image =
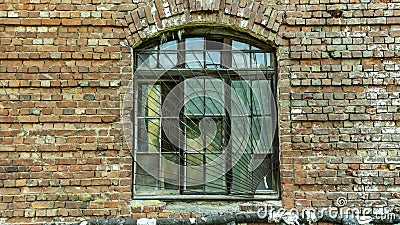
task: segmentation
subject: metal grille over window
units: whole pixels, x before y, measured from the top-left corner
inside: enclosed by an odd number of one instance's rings
[[[134,195],[166,195],[170,194],[185,195],[235,195],[252,196],[257,193],[277,192],[278,166],[276,128],[276,108],[274,95],[276,84],[275,56],[271,49],[266,49],[226,37],[211,38],[199,37],[185,37],[180,40],[172,40],[162,44],[135,51],[135,69],[133,85],[131,126],[132,152],[134,159],[134,167],[133,187]]]

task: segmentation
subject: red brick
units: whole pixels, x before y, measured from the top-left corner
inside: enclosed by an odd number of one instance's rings
[[[21,24],[21,20],[20,19],[8,18],[4,19],[6,18],[0,18],[0,24],[9,25],[16,25]]]
[[[82,20],[78,18],[76,19],[62,19],[61,21],[61,25],[68,26],[75,26],[80,25],[82,24]]]
[[[40,19],[22,19],[21,22],[22,25],[29,25],[27,26],[32,25],[40,25],[42,24],[42,20]]]
[[[137,219],[142,218],[146,218],[146,215],[148,214],[144,213],[132,213],[132,218],[139,218]]]

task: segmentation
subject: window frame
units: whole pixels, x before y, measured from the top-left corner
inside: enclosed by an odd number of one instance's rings
[[[147,191],[140,194],[140,191],[135,190],[135,185],[136,155],[134,151],[132,182],[132,195],[133,199],[212,199],[216,200],[220,199],[222,200],[243,199],[276,199],[280,198],[280,185],[279,156],[279,143],[278,126],[276,126],[275,134],[273,138],[272,148],[273,150],[272,154],[273,156],[272,166],[277,169],[274,173],[272,179],[274,183],[274,190],[257,190],[254,195],[239,196],[227,194],[216,195],[200,194],[195,195],[191,194],[184,194],[179,190],[161,190]],[[272,61],[274,63],[273,70],[266,70],[266,80],[270,80],[271,84],[270,85],[273,96],[276,100],[277,92],[277,61],[275,51],[272,47],[255,42],[246,40],[244,43],[261,48],[260,52],[269,52],[273,58]],[[207,34],[200,36],[206,39],[210,37],[213,39],[219,38],[219,39],[223,38],[225,44],[228,39],[231,45],[233,40],[243,41],[232,37],[218,34],[216,35]],[[133,72],[137,71],[138,54],[143,48],[134,49],[134,59],[133,64],[134,68]],[[192,72],[204,74],[204,71],[212,72],[212,69],[204,68],[202,69],[190,69]],[[199,35],[195,32],[190,35],[186,35],[183,39],[188,38],[199,37]],[[178,54],[178,64],[182,64],[182,57]],[[148,46],[160,46],[160,44],[155,44],[151,44],[144,46],[144,50]],[[228,72],[226,72],[230,85],[231,77]],[[134,138],[137,133],[136,129],[134,132]],[[230,53],[231,58],[233,57],[232,50]],[[135,92],[137,96],[137,89],[135,85]],[[186,69],[180,68],[183,73]],[[276,123],[278,122],[276,114],[275,116]],[[248,69],[244,69],[244,71],[251,71]],[[136,149],[137,144],[133,143]],[[231,69],[226,69],[226,71],[233,70]],[[224,70],[220,69],[219,73]],[[161,51],[158,47],[157,51]],[[134,118],[138,118],[136,114]],[[206,76],[209,76],[208,72]],[[277,107],[276,103],[274,107]],[[137,103],[135,103],[136,108]]]

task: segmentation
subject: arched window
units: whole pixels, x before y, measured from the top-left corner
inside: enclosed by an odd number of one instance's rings
[[[146,46],[135,50],[134,93],[134,105],[133,115],[134,131],[133,146],[134,164],[133,191],[135,197],[156,195],[165,197],[172,194],[186,196],[194,194],[206,196],[253,196],[258,193],[278,193],[278,149],[276,127],[276,107],[275,103],[276,81],[276,58],[273,48],[252,40],[248,37],[216,34],[207,29],[196,29],[196,31],[175,34],[163,39],[160,43]]]

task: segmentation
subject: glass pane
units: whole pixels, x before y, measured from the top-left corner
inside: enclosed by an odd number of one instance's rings
[[[188,118],[186,119],[185,128],[185,132],[186,138],[185,136],[186,150],[188,152],[203,152],[204,145],[201,130],[200,132],[199,122],[201,121],[194,119]]]
[[[222,151],[224,147],[224,142],[223,138],[224,138],[222,123],[222,120],[216,120],[208,119],[212,121],[212,126],[202,128],[205,132],[204,133],[206,146],[205,150],[209,153],[213,152],[217,153],[218,152],[222,152]]]
[[[183,141],[183,133],[180,127],[181,123],[179,118],[162,118],[162,136],[161,140],[162,146],[161,152],[179,152],[179,146],[183,146],[184,145],[179,142]]]
[[[160,45],[160,50],[175,50],[176,52],[177,48],[177,42],[178,41],[175,40],[171,41],[164,43]]]
[[[156,68],[157,66],[157,52],[149,51],[145,51],[147,52],[142,52],[138,53],[138,58],[137,67],[152,68]]]
[[[271,114],[271,103],[272,95],[270,87],[270,81],[268,80],[255,80],[257,81],[252,81],[252,85],[253,97],[252,101],[253,105],[253,114],[258,115],[267,115]]]
[[[160,123],[159,119],[153,119],[139,118],[138,121],[138,152],[159,152],[159,147]]]
[[[158,117],[161,115],[160,112],[161,95],[160,92],[160,85],[140,85],[139,88],[139,103],[141,106],[139,112],[139,116],[150,117]]]
[[[179,162],[180,162],[178,154],[162,154],[161,168],[162,168],[160,172],[161,172],[160,176],[161,180],[160,184],[162,188],[169,189],[179,189]]]
[[[250,105],[251,107],[250,99],[251,99],[250,95],[251,91],[249,83],[249,81],[232,81],[231,86],[232,86],[231,93],[231,100],[232,98],[231,105],[231,109],[232,115],[250,115]]]
[[[212,192],[225,193],[226,191],[226,179],[224,171],[225,171],[225,163],[220,163],[217,165],[214,164],[221,161],[225,162],[226,161],[224,156],[222,155],[206,154],[206,158],[207,166],[205,169],[206,173],[206,188],[205,186],[206,191]],[[223,157],[222,159],[216,160],[219,156]],[[211,163],[214,161],[216,163]]]
[[[180,113],[182,107],[183,101],[184,88],[183,85],[177,85],[177,83],[173,82],[162,82],[161,90],[162,104],[162,116],[165,117],[178,117]]]
[[[187,38],[185,41],[186,58],[185,61],[188,68],[204,68],[204,58],[203,54],[205,49],[204,42],[204,38]]]
[[[257,191],[270,190],[272,190],[272,177],[270,176],[264,176],[263,179],[262,179],[257,187]]]
[[[205,114],[208,115],[223,115],[225,114],[225,110],[224,106],[225,98],[224,84],[223,80],[217,79],[208,79],[204,81],[205,83]]]
[[[223,43],[218,41],[211,40],[207,40],[206,43],[206,51],[207,49],[206,56],[206,68],[220,68],[221,60],[221,52],[220,52],[223,48]]]
[[[221,66],[221,52],[217,51],[207,51],[206,54],[206,68],[214,69],[222,67]]]
[[[251,121],[250,117],[238,117],[234,116],[236,117],[231,117],[231,133],[230,137],[232,153],[232,159],[233,161],[238,160],[241,154],[245,151],[251,152],[251,149],[248,147],[251,146]]]
[[[202,97],[195,97],[193,98],[185,104],[185,115],[203,115],[204,107],[204,98]]]
[[[253,181],[250,170],[248,165],[251,160],[251,155],[249,154],[243,154],[240,158],[239,162],[233,167],[232,172],[233,176],[232,181],[232,192],[235,193],[251,193],[252,189],[252,185]]]
[[[253,68],[262,69],[260,70],[266,69],[266,64],[265,53],[253,53],[252,56],[252,68]]]
[[[201,51],[205,49],[204,42],[204,38],[186,38],[185,41],[185,50],[201,50]]]
[[[250,50],[250,45],[248,44],[233,40],[232,43],[232,49],[235,50]]]
[[[186,52],[186,64],[187,68],[195,69],[196,68],[204,68],[203,52],[195,51],[189,51],[191,52]]]
[[[273,68],[274,63],[273,63],[271,55],[271,53],[265,53],[266,55],[266,59],[267,67],[272,67]]]
[[[214,115],[212,116],[219,115],[224,115],[225,113],[223,94],[219,96],[211,96],[205,97],[205,114],[208,115]],[[213,95],[217,95],[217,93],[213,93]]]
[[[231,118],[231,139],[233,139],[233,147],[245,147],[249,141],[250,134],[251,122],[250,117],[236,117],[236,116]],[[237,140],[239,141],[234,141]],[[248,142],[243,142],[246,141]]]
[[[266,157],[258,167],[254,170],[254,174],[258,174],[255,177],[255,182],[257,182],[258,183],[257,188],[257,190],[272,190],[273,185],[272,176],[272,168],[271,159],[268,157]]]
[[[178,59],[177,52],[173,53],[168,53],[162,52],[161,51],[159,60],[160,66],[160,67],[164,69],[168,69],[175,68],[176,67],[178,63]]]
[[[250,53],[237,52],[233,52],[235,53],[232,53],[232,67],[235,68],[250,68]]]
[[[192,190],[203,190],[204,184],[205,183],[204,176],[204,155],[202,154],[186,154],[186,163],[187,167],[186,176],[186,188]]]
[[[203,115],[204,113],[204,80],[202,79],[189,79],[184,82],[184,86],[185,90],[184,89],[185,107],[185,115]]]
[[[272,153],[272,148],[271,148],[273,140],[274,128],[273,124],[272,123],[272,118],[269,116],[265,116],[263,117],[254,117],[252,120],[252,142],[253,149],[255,153]]]
[[[158,154],[138,154],[137,153],[136,158],[139,163],[136,164],[135,183],[135,189],[138,190],[157,190],[159,189],[158,182],[158,178],[157,180],[159,169],[159,158]]]

